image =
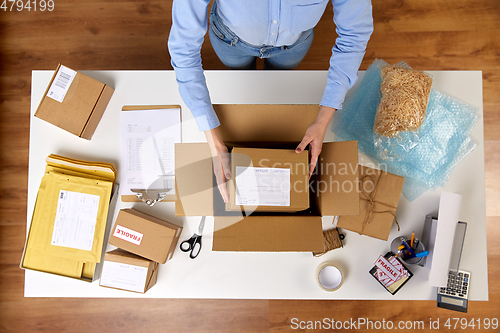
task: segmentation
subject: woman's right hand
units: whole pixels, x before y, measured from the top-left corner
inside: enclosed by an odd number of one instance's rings
[[[226,179],[230,179],[231,175],[229,163],[229,154],[227,148],[220,137],[217,127],[210,130],[204,131],[207,140],[211,151],[214,173],[216,177],[218,188],[225,203],[229,203],[229,197],[226,185]]]

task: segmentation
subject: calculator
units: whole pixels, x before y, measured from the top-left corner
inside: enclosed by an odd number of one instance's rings
[[[445,287],[438,288],[437,301],[437,306],[443,308],[447,309],[467,313],[468,297],[471,273],[460,270],[456,271],[450,269],[448,277],[447,286]]]

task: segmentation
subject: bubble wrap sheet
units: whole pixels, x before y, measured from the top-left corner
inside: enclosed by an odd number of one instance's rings
[[[414,148],[407,152],[402,147],[394,146],[399,157],[397,160],[383,160],[377,154],[377,150],[374,144],[374,136],[373,127],[376,111],[381,98],[380,87],[381,80],[380,69],[386,62],[379,60],[375,60],[353,91],[348,94],[342,109],[337,111],[334,116],[334,125],[332,130],[336,135],[336,141],[358,140],[358,149],[363,153],[373,158],[383,165],[387,165],[387,171],[405,177],[403,193],[408,200],[412,201],[427,191],[436,189],[445,186],[454,167],[469,153],[475,148],[476,144],[468,135],[477,121],[477,108],[464,103],[433,89],[428,102],[426,118],[419,130],[419,142]]]

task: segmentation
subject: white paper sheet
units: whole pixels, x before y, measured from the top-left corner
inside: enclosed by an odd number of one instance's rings
[[[100,285],[115,288],[138,292],[144,292],[147,276],[148,268],[127,264],[108,261],[104,261],[103,268],[101,276]]]
[[[121,111],[121,162],[120,179],[120,195],[135,195],[130,189],[152,189],[157,190],[170,189],[167,194],[175,194],[175,155],[174,148],[176,143],[181,143],[180,109],[164,109],[158,110]]]
[[[51,243],[51,245],[60,246],[90,251],[92,248],[97,218],[99,205],[100,196],[91,194],[60,190]]]
[[[47,96],[57,101],[62,103],[66,94],[70,87],[73,80],[77,73],[77,72],[62,65],[61,65],[47,93]]]
[[[236,192],[235,205],[242,205],[275,206],[290,206],[290,169],[282,168],[243,167],[236,166]]]
[[[437,228],[435,241],[432,258],[432,265],[429,274],[429,285],[436,287],[443,287],[447,285],[450,261],[455,233],[456,227],[459,220],[462,199],[462,195],[443,191],[441,194],[439,207]]]

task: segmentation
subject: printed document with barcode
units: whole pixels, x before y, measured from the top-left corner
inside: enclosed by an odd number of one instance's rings
[[[244,167],[236,166],[236,194],[235,205],[278,206],[290,206],[290,169],[282,168],[245,167]]]
[[[63,102],[65,96],[68,91],[71,84],[77,73],[77,72],[71,69],[61,65],[47,93],[47,96],[61,103]]]
[[[121,167],[120,176],[121,180],[120,195],[135,195],[130,189],[151,190],[164,190],[169,194],[175,194],[175,156],[174,151],[175,143],[181,143],[181,131],[180,108],[172,109],[141,110],[133,111],[121,111]]]
[[[57,210],[54,225],[51,245],[91,251],[93,243],[99,205],[100,196],[91,194],[60,190],[57,206]]]

